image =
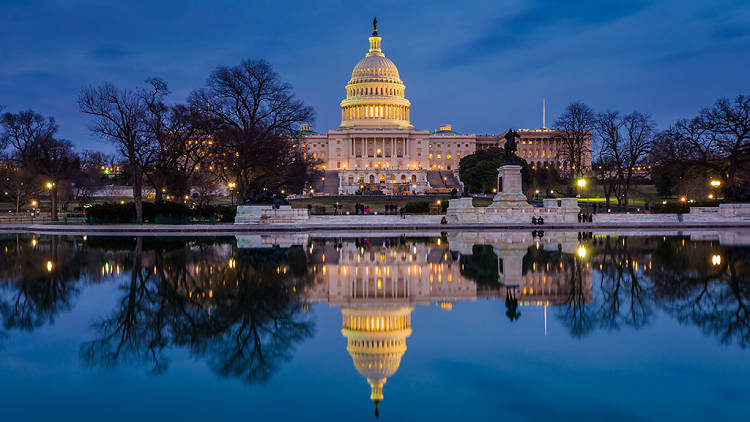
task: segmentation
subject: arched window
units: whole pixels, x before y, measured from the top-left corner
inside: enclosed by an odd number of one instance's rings
[[[412,175],[411,178],[412,184],[416,184],[417,183],[417,179],[416,175]]]
[[[370,175],[369,178],[369,183],[375,183],[375,177],[374,175]]]
[[[381,174],[379,179],[382,184],[383,181],[384,183],[386,179],[384,174]]]
[[[402,173],[401,178],[401,183],[406,183],[406,175],[403,175]]]

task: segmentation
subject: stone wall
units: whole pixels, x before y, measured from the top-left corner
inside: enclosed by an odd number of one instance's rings
[[[235,224],[291,224],[303,222],[307,222],[310,218],[307,208],[295,209],[288,205],[282,206],[276,209],[269,205],[244,205],[237,207],[237,213],[235,219]]]
[[[237,224],[259,224],[261,217],[263,211],[272,209],[271,205],[242,205],[237,207],[237,211],[234,223]]]
[[[522,223],[527,224],[531,222],[532,217],[543,217],[546,223],[569,223],[578,222],[578,215],[580,211],[576,198],[563,198],[558,206],[558,199],[545,200],[543,207],[522,206],[518,207],[513,206],[497,207],[490,206],[486,207],[473,207],[471,198],[450,199],[446,215],[447,223]]]
[[[660,214],[638,213],[600,213],[593,215],[593,223],[619,223],[624,225],[638,223],[653,223],[676,224],[681,222],[679,214]]]

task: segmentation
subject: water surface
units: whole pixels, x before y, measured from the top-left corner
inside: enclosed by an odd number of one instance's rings
[[[122,421],[205,420],[375,420],[529,420],[747,420],[750,410],[750,232],[700,232],[643,236],[566,232],[466,232],[417,237],[413,235],[320,237],[296,234],[226,237],[125,237],[4,235],[0,241],[0,406],[5,421],[90,420]]]

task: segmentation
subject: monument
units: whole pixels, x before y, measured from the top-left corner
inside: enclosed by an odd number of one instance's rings
[[[527,199],[522,190],[521,166],[512,164],[510,165],[504,165],[498,168],[497,194],[493,197],[493,202],[489,207],[498,208],[510,208],[514,207],[523,208],[529,208],[533,207],[527,201]]]
[[[445,219],[450,223],[487,223],[491,224],[518,223],[530,223],[532,218],[543,217],[546,222],[555,223],[571,223],[576,222],[580,209],[575,198],[566,198],[545,200],[542,208],[536,208],[528,203],[522,188],[521,165],[507,164],[498,168],[497,191],[492,203],[486,207],[474,207],[471,197],[450,200]],[[510,147],[506,150],[506,154],[513,155],[514,139],[513,131],[509,131],[509,136]]]

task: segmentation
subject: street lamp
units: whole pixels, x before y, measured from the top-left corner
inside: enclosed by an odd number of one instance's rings
[[[715,266],[721,265],[721,256],[717,254],[713,254],[711,258],[712,265]]]
[[[234,198],[233,200],[234,191],[236,187],[236,183],[234,182],[229,182],[228,184],[228,188],[230,191],[231,205],[234,205]]]
[[[580,188],[584,188],[586,185],[586,180],[582,178],[581,178],[577,180],[577,186]]]
[[[713,179],[709,181],[709,185],[713,188],[714,192],[710,195],[709,194],[709,199],[713,199],[718,197],[718,189],[721,185],[721,181],[716,179]]]
[[[56,195],[54,191],[55,183],[52,181],[47,181],[45,186],[49,193],[50,199],[50,205],[51,209],[50,212],[52,220],[55,221],[57,220],[56,205]]]

